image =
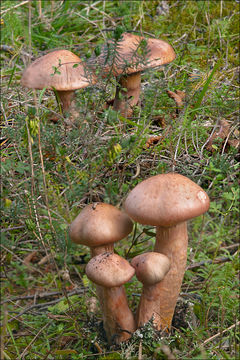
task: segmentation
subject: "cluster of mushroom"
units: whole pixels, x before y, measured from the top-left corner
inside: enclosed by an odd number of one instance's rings
[[[97,83],[97,73],[100,67],[102,78],[111,75],[115,76],[118,84],[116,90],[115,98],[113,102],[113,108],[124,116],[131,116],[133,107],[138,103],[141,89],[141,72],[147,69],[166,64],[174,60],[176,55],[172,47],[167,42],[157,39],[149,39],[128,33],[123,33],[117,44],[116,51],[108,53],[114,41],[109,41],[103,48],[101,53],[98,57],[94,56],[87,62],[82,62],[78,56],[67,50],[57,50],[49,53],[37,59],[25,69],[21,80],[21,84],[26,87],[36,89],[42,89],[46,88],[55,90],[62,106],[63,114],[67,112],[72,113],[76,112],[74,101],[74,91]]]
[[[170,173],[153,176],[138,184],[127,196],[124,206],[125,212],[120,211],[111,205],[103,203],[90,204],[83,209],[70,226],[70,236],[73,242],[90,246],[92,258],[86,267],[86,275],[97,285],[97,293],[102,311],[104,326],[109,344],[119,343],[130,338],[133,332],[153,318],[153,325],[158,330],[167,330],[171,328],[171,324],[186,265],[188,237],[187,232],[187,221],[206,212],[209,207],[209,198],[202,188],[186,177],[176,173]],[[132,231],[132,219],[142,224],[156,226],[156,240],[154,251],[139,255],[133,258],[130,264],[114,252],[114,243],[124,238]],[[133,277],[134,273],[143,285],[142,293],[135,317],[129,308],[123,285]]]

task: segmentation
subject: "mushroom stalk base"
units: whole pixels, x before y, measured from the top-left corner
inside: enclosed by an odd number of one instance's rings
[[[156,285],[148,286],[144,285],[146,286],[143,286],[142,293],[137,311],[136,316],[137,327],[141,327],[151,319],[153,319],[153,322],[154,326],[158,324],[161,320],[159,312],[160,310],[160,304],[159,293],[158,289]]]
[[[138,103],[140,95],[141,87],[141,74],[139,71],[138,73],[130,74],[132,75],[121,76],[119,82],[119,86],[117,86],[116,93],[113,105],[113,109],[116,111],[120,111],[121,115],[128,117],[132,115],[132,108]]]
[[[171,227],[157,227],[156,236],[156,242],[154,251],[161,253],[167,256],[171,262],[171,266],[169,271],[162,281],[156,285],[159,298],[159,311],[157,316],[160,320],[155,322],[157,329],[170,329],[173,316],[176,304],[180,291],[186,267],[188,239],[187,228],[187,222],[183,222],[179,224]]]
[[[57,93],[59,97],[61,104],[63,113],[67,111],[68,111],[71,106],[74,96],[74,91],[57,91]]]
[[[136,328],[135,325],[135,321],[132,313],[128,306],[127,300],[124,287],[120,286],[121,287],[105,288],[102,287],[102,299],[100,300],[103,313],[103,317],[104,327],[106,333],[107,339],[109,344],[118,344],[129,339],[132,335]]]
[[[104,245],[95,247],[91,247],[90,249],[91,257],[92,258],[98,255],[102,254],[106,252],[113,253],[114,251],[114,244],[110,244],[106,245],[106,244]],[[104,287],[101,286],[96,284],[96,291],[97,297],[99,300],[100,305],[102,310],[103,310],[104,296]]]
[[[163,280],[156,284],[151,286],[144,286],[137,313],[137,325],[138,327],[143,325],[153,317],[153,324],[157,330],[163,330],[170,329],[173,316],[176,304],[180,290],[186,266],[188,238],[187,231],[187,222],[183,222],[175,226],[169,227],[157,227],[156,240],[154,251],[161,253],[167,256],[171,263],[169,271],[163,279]]]
[[[69,113],[69,117],[66,122],[67,124],[71,124],[74,123],[77,118],[79,114],[77,110],[76,109],[76,105],[74,100],[75,96],[75,92],[73,91],[57,91],[58,97],[59,97],[63,115],[64,116],[67,114],[65,113]]]
[[[126,294],[123,286],[119,287],[107,288],[96,284],[96,291],[97,295],[103,315],[103,319],[104,327],[106,333],[107,339],[109,344],[118,344],[129,339],[132,335],[132,334],[136,329],[134,317],[128,305]],[[110,245],[105,245],[91,248],[91,256],[92,258],[98,255],[102,254],[106,252],[113,253],[114,251],[114,244],[108,244]]]

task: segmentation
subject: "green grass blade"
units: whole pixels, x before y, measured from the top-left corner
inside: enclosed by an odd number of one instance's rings
[[[219,67],[221,63],[222,58],[220,58],[216,64],[214,66],[211,73],[210,74],[205,83],[196,103],[193,110],[197,110],[201,104],[204,97],[207,91],[215,73]]]

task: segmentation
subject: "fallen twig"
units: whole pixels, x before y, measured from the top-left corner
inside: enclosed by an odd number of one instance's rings
[[[18,300],[22,300],[35,299],[39,298],[40,299],[55,296],[63,293],[60,291],[54,291],[52,292],[42,292],[34,294],[35,295],[17,296],[15,297],[10,299],[6,299],[1,302],[0,305],[3,305],[4,303],[17,301]],[[84,292],[84,290],[82,289],[75,289],[68,293],[68,296],[74,295],[75,294]]]
[[[32,0],[26,0],[22,2],[7,9],[2,11],[1,14],[2,15],[6,14],[7,12],[11,10],[19,7],[30,2]]]
[[[19,317],[26,313],[35,308],[40,308],[40,310],[42,310],[47,307],[55,304],[65,299],[66,297],[64,296],[62,297],[46,303],[35,304],[31,305],[23,310],[15,316],[8,320],[8,324],[9,323],[15,320]],[[77,294],[81,294],[84,293],[84,289],[75,289],[67,294],[67,297],[70,297]],[[0,323],[0,327],[1,326],[4,324]]]
[[[4,228],[0,230],[1,232],[5,232],[15,230],[24,228],[26,226],[16,226],[14,227]]]
[[[232,259],[228,257],[224,257],[220,258],[217,258],[213,260],[207,260],[196,263],[190,264],[191,265],[187,266],[187,270],[192,269],[193,269],[209,264],[216,264],[223,263],[229,261],[233,260]]]
[[[50,321],[41,328],[31,341],[24,350],[21,354],[19,358],[22,359],[24,358],[24,355],[26,355],[27,351],[31,346],[43,330],[49,326],[52,322],[52,320]]]
[[[229,331],[239,325],[240,325],[240,321],[237,321],[236,324],[234,324],[229,327],[221,332],[219,332],[216,334],[207,339],[203,342],[203,346],[204,345],[218,337],[223,334]]]
[[[3,51],[7,52],[12,53],[14,52],[14,48],[8,45],[1,44],[0,46],[0,50]]]
[[[2,11],[1,14],[2,15],[6,14],[7,12],[13,9],[17,9],[16,8],[25,4],[30,3],[28,2],[32,0],[26,0],[24,1],[23,1],[19,4],[13,6],[7,9]]]
[[[10,253],[18,260],[23,264],[29,269],[29,271],[37,272],[41,274],[42,275],[44,274],[38,269],[29,264],[25,265],[27,264],[24,264],[24,260],[23,260],[12,251],[4,246],[3,244],[0,244],[1,247],[6,251]]]

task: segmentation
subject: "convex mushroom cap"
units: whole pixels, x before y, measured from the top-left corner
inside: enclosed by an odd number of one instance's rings
[[[117,287],[121,286],[127,282],[132,278],[135,273],[135,269],[129,264],[127,260],[114,253],[107,252],[96,256],[91,259],[87,265],[85,270],[86,274],[90,280],[99,285],[110,288],[113,287]]]
[[[159,39],[149,38],[151,39],[129,33],[123,33],[121,38],[118,42],[116,51],[117,55],[111,47],[114,43],[111,39],[106,46],[105,44],[102,49],[102,53],[96,58],[90,60],[90,64],[95,62],[106,71],[111,70],[114,76],[125,74],[131,74],[143,71],[149,68],[157,67],[169,63],[175,59],[176,55],[171,45],[164,41]]]
[[[160,253],[154,252],[148,252],[134,257],[131,261],[131,265],[135,268],[136,275],[139,281],[145,285],[151,286],[161,281],[166,275],[170,268],[170,261],[166,255]]]
[[[208,210],[210,203],[209,198],[205,191],[195,183],[186,177],[176,173],[169,173],[154,176],[147,179],[137,185],[129,194],[126,199],[124,207],[128,215],[135,221],[145,225],[166,226],[172,226],[176,224],[198,216],[204,213]]]
[[[100,203],[90,204],[85,207],[75,219],[70,226],[70,237],[73,242],[91,247],[95,247],[100,246],[106,244],[111,244],[120,240],[127,236],[132,230],[133,224],[129,216],[115,207],[109,204],[98,202]]]
[[[45,55],[37,59],[24,70],[21,81],[22,86],[35,89],[41,89],[46,88],[50,89],[54,88],[58,91],[68,91],[83,88],[95,83],[96,79],[94,75],[89,73],[81,60],[78,56],[67,50],[56,50]],[[79,66],[74,67],[75,63]],[[58,70],[54,73],[56,68]]]

